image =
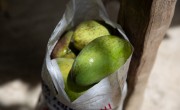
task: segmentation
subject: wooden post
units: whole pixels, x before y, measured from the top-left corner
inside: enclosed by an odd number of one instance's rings
[[[148,78],[155,59],[158,48],[171,22],[174,13],[175,3],[176,5],[176,0],[120,0],[120,9],[119,18],[118,20],[134,47],[134,52],[130,66],[128,74],[127,83],[128,81],[128,94],[126,98],[124,108],[123,110],[140,110],[141,105],[143,100],[144,89],[145,89]]]

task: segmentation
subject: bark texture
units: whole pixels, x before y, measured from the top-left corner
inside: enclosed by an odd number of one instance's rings
[[[124,30],[126,34],[129,38],[134,47],[134,52],[130,66],[128,74],[127,83],[128,81],[128,93],[127,97],[125,101],[124,110],[139,110],[141,106],[141,104],[143,100],[143,95],[147,82],[151,70],[158,50],[159,45],[161,42],[171,22],[174,12],[176,1],[177,0],[133,0],[135,1],[129,0],[120,0],[120,9],[118,22],[120,23]]]

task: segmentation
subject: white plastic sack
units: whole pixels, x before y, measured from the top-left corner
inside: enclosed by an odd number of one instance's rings
[[[55,59],[52,60],[50,57],[52,51],[54,47],[58,40],[61,36],[66,30],[74,27],[81,22],[87,20],[92,20],[92,19],[105,21],[105,22],[113,27],[119,31],[126,40],[128,40],[126,36],[119,25],[110,21],[101,0],[71,0],[67,5],[67,7],[63,16],[59,23],[57,25],[49,40],[47,47],[47,51],[42,71],[43,92],[43,96],[42,96],[45,100],[45,102],[51,110],[74,110],[72,109],[79,110],[102,110],[117,109],[119,106],[119,110],[122,110],[122,106],[127,90],[126,82],[127,72],[129,65],[129,64],[131,57],[129,58],[125,64],[114,73],[103,79],[97,84],[95,85],[74,101],[72,103],[64,90],[64,82],[59,68]]]

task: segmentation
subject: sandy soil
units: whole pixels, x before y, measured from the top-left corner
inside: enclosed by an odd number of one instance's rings
[[[180,110],[180,94],[179,96],[180,90],[180,85],[179,87],[180,81],[180,36],[179,38],[180,32],[180,27],[177,27],[169,29],[167,33],[169,37],[162,42],[159,49],[156,61],[152,70],[146,90],[145,94],[145,98],[142,109],[140,110]]]

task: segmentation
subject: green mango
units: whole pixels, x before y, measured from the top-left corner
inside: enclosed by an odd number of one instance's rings
[[[58,58],[56,59],[59,67],[62,74],[63,80],[64,80],[65,88],[64,87],[65,91],[72,102],[73,101],[77,99],[77,98],[83,94],[83,92],[79,93],[74,92],[69,89],[67,85],[67,78],[70,70],[74,61],[74,59],[62,58]]]
[[[69,31],[66,33],[65,34],[57,43],[53,50],[51,57],[54,58],[58,58],[63,57],[70,52],[71,52],[72,55],[73,53],[69,48],[69,44],[70,44],[73,33],[73,31]],[[75,58],[75,54],[71,57]]]
[[[70,49],[69,52],[64,55],[63,58],[73,58],[73,60],[76,56]]]
[[[83,91],[91,87],[95,84],[97,83],[104,78],[113,73],[125,63],[130,56],[132,52],[132,48],[131,44],[127,41],[116,36],[110,35],[105,36],[99,37],[94,40],[84,47],[76,58],[74,62],[69,75],[68,76],[68,80],[67,82],[68,86],[72,91],[79,92]]]
[[[80,50],[90,42],[98,37],[106,35],[109,35],[110,34],[107,28],[99,23],[93,20],[88,20],[90,21],[85,21],[79,24],[76,28],[74,32],[73,37],[74,46],[79,50]]]

